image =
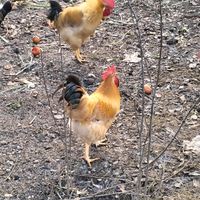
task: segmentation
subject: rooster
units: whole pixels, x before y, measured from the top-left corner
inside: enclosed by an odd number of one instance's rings
[[[116,75],[116,66],[113,65],[112,68],[108,67],[106,72],[103,73],[102,79],[104,80],[94,93],[88,95],[86,91],[82,88],[80,80],[76,76],[70,75],[68,76],[67,81],[64,85],[59,86],[53,95],[59,90],[62,89],[63,96],[58,100],[62,102],[63,98],[67,101],[66,110],[67,114],[70,119],[71,128],[73,132],[80,136],[85,143],[85,154],[82,158],[86,160],[90,168],[92,162],[100,158],[90,159],[89,154],[89,148],[92,143],[97,145],[105,145],[104,140],[100,140],[105,137],[105,135],[108,129],[111,125],[115,118],[120,108],[120,96],[118,88],[119,84],[119,81]]]
[[[1,24],[7,14],[11,11],[12,7],[11,3],[8,1],[7,1],[0,10],[0,24]]]
[[[99,25],[103,15],[104,10],[106,10],[106,13],[110,13],[114,6],[114,0],[88,0],[78,5],[73,7],[69,7],[62,9],[59,3],[55,1],[50,1],[51,8],[47,18],[52,22],[53,20],[53,26],[60,32],[60,36],[62,40],[70,44],[72,49],[75,53],[76,57],[79,62],[87,62],[85,56],[81,56],[79,49],[87,40],[89,40],[91,35],[94,35],[95,31]]]

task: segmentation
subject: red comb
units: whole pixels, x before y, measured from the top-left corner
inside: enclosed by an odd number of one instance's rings
[[[198,57],[200,60],[200,50],[199,53]]]
[[[106,3],[109,8],[112,9],[114,8],[114,0],[101,0],[105,3]]]
[[[107,70],[108,71],[103,72],[102,80],[104,80],[110,75],[117,72],[116,71],[117,66],[116,65],[112,65],[110,68],[108,65]]]

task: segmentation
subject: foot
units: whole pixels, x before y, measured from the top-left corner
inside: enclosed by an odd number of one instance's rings
[[[103,142],[107,141],[106,137],[105,139],[103,139],[95,143],[96,147],[101,146],[99,145],[104,145],[108,144]]]
[[[101,159],[99,158],[91,159],[88,157],[84,155],[84,156],[81,157],[81,158],[86,160],[90,168],[91,168],[91,164],[90,163],[94,161]]]
[[[75,50],[75,54],[77,59],[80,63],[84,62],[88,62],[85,58],[87,57],[85,56],[80,55],[80,53],[78,49],[76,52]]]

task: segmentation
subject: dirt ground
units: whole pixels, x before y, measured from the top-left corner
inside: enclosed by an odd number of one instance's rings
[[[91,158],[99,157],[100,160],[93,162],[91,170],[84,160],[80,159],[84,152],[84,143],[75,135],[71,134],[71,147],[68,160],[71,164],[71,174],[69,178],[71,183],[70,190],[70,199],[98,199],[102,200],[113,199],[131,199],[130,190],[135,194],[139,163],[139,140],[138,127],[141,122],[142,94],[142,73],[140,62],[138,39],[127,1],[116,0],[114,9],[107,21],[102,21],[94,36],[80,48],[82,54],[86,55],[90,63],[79,64],[68,44],[62,42],[62,52],[59,46],[59,36],[56,30],[50,29],[46,17],[49,7],[47,1],[36,0],[17,5],[18,9],[8,14],[0,28],[0,47],[4,47],[0,52],[0,163],[0,199],[21,200],[31,199],[40,200],[48,200],[67,199],[67,167],[64,140],[64,135],[63,104],[58,103],[59,94],[52,99],[52,94],[68,74],[73,74],[79,76],[89,94],[95,91],[101,82],[101,75],[105,69],[113,64],[117,65],[117,75],[120,82],[121,108],[113,124],[108,131],[106,137],[108,141],[106,146],[97,147],[91,146]],[[189,110],[199,95],[200,65],[198,58],[200,47],[200,15],[200,5],[199,0],[188,1],[166,0],[162,3],[163,15],[163,49],[160,78],[156,95],[152,133],[150,162],[154,159],[171,140]],[[200,105],[197,105],[192,111],[177,137],[165,153],[151,167],[149,171],[148,191],[149,199],[190,199],[200,199],[200,175],[199,144],[197,140],[196,151],[193,144],[190,149],[185,141],[191,141],[200,134]],[[145,57],[148,70],[145,66],[145,82],[154,87],[156,82],[160,42],[159,7],[159,1],[148,0],[148,1],[135,1],[133,7],[139,18]],[[143,164],[146,165],[147,142],[152,98],[152,94],[145,96],[145,119],[143,135],[144,159]],[[39,36],[42,40],[38,45],[43,51],[39,57],[32,57],[31,50],[34,45],[31,37],[35,35]],[[60,2],[63,7],[78,4],[77,0],[73,4]],[[142,179],[142,186],[144,186],[145,175]],[[49,99],[48,101],[45,85],[46,85]],[[69,138],[69,131],[67,127],[67,138]],[[170,39],[174,39],[174,43],[170,43]],[[9,69],[4,69],[10,64]],[[52,111],[49,106],[49,100]]]

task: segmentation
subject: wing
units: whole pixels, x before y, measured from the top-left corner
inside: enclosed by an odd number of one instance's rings
[[[83,21],[83,17],[84,15],[82,11],[79,7],[69,7],[65,9],[64,9],[60,16],[59,17],[59,22],[64,26],[69,26],[74,27],[79,26],[81,25]]]

